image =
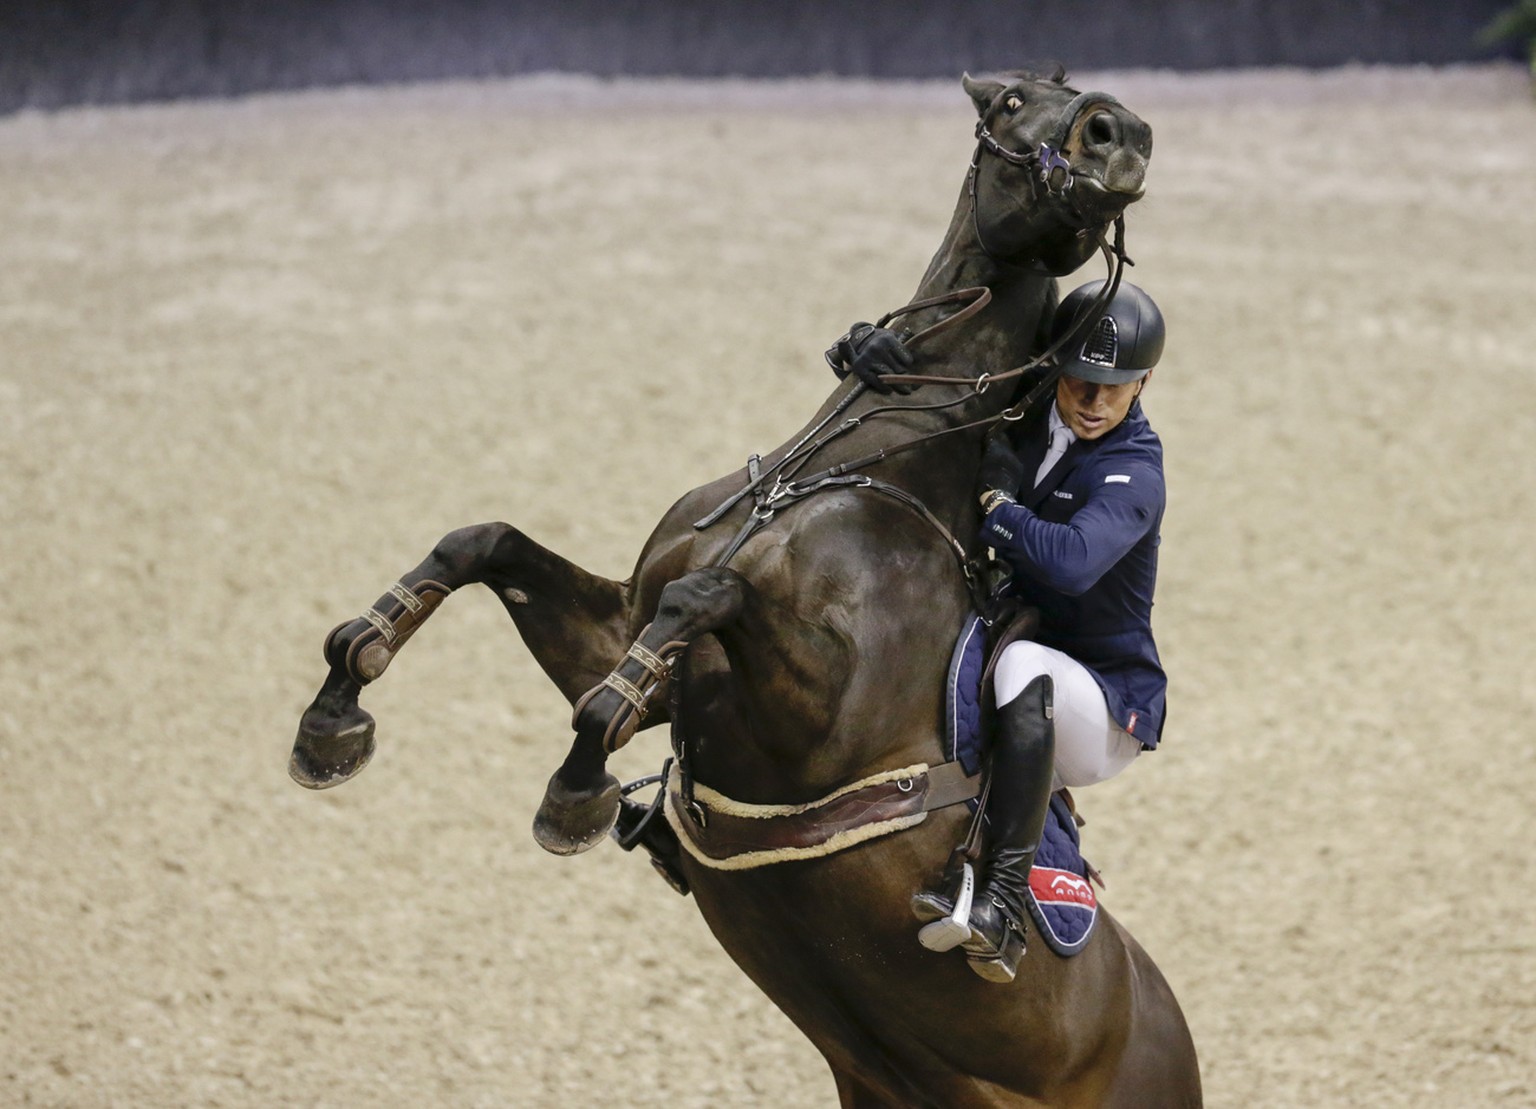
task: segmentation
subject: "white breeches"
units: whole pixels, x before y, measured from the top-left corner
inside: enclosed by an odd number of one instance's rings
[[[1131,763],[1143,749],[1140,742],[1122,730],[1110,717],[1102,690],[1088,670],[1079,662],[1062,652],[1031,641],[1016,641],[1005,648],[995,667],[994,688],[998,707],[1018,696],[1033,678],[1049,673],[1053,684],[1053,718],[1055,738],[1055,780],[1052,788],[1088,786],[1111,778]]]

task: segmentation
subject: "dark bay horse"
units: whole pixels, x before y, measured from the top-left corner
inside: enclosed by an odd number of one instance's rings
[[[356,774],[373,754],[374,722],[356,700],[449,592],[476,582],[497,593],[538,663],[575,708],[575,739],[535,818],[535,838],[550,851],[571,855],[599,842],[614,824],[622,798],[605,760],[640,727],[671,720],[681,763],[663,785],[670,828],[729,827],[733,815],[821,813],[874,790],[906,814],[803,850],[792,845],[725,862],[690,846],[675,863],[725,950],[826,1056],[844,1105],[1199,1105],[1200,1085],[1193,1044],[1175,998],[1153,962],[1107,912],[1083,953],[1064,960],[1032,941],[1015,982],[1004,987],[977,979],[958,953],[931,953],[918,944],[909,898],[936,884],[971,818],[958,803],[913,815],[898,795],[937,787],[948,651],[974,600],[961,565],[979,521],[971,491],[987,426],[1015,402],[1028,374],[988,387],[988,376],[1029,364],[1056,299],[1055,281],[1107,246],[1107,230],[1141,194],[1151,149],[1151,128],[1108,95],[1070,89],[1061,74],[1014,73],[964,84],[979,113],[977,149],[948,231],[904,316],[919,393],[889,398],[844,382],[801,433],[747,468],[682,496],[651,534],[628,581],[602,580],[503,523],[477,525],[450,533],[361,618],[339,626],[324,643],[331,673],[302,720],[289,771],[302,785],[322,789]]]

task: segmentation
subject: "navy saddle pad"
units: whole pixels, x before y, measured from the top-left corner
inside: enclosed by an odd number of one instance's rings
[[[1065,957],[1076,953],[1087,944],[1097,920],[1099,902],[1088,876],[1089,868],[1081,854],[1078,827],[1063,797],[1053,795],[1044,835],[1031,872],[1029,910],[1039,932],[1053,951]],[[946,721],[948,756],[961,762],[967,774],[975,774],[982,764],[984,746],[981,681],[987,659],[985,625],[973,614],[963,626],[953,651],[946,689]]]

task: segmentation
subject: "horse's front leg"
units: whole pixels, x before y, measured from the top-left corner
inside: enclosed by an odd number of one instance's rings
[[[296,781],[310,788],[326,788],[351,778],[367,764],[374,750],[374,719],[357,704],[362,687],[379,678],[405,644],[450,593],[468,584],[484,584],[499,596],[539,665],[571,701],[606,674],[628,641],[627,590],[623,584],[592,575],[546,549],[506,523],[489,523],[458,529],[441,539],[424,561],[406,574],[361,616],[336,627],[325,639],[323,651],[330,670],[318,694],[301,719],[288,771]]]
[[[585,851],[601,840],[614,825],[621,805],[619,781],[606,771],[607,757],[629,740],[650,704],[661,697],[674,657],[699,635],[719,630],[738,618],[752,590],[748,582],[733,570],[713,567],[695,570],[667,584],[660,594],[657,614],[615,670],[577,703],[573,721],[576,735],[567,758],[551,778],[533,825],[535,839],[548,851],[565,856]]]

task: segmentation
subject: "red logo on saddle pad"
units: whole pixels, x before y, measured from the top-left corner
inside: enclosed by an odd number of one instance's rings
[[[1055,904],[1076,905],[1091,909],[1097,905],[1095,892],[1088,880],[1069,871],[1036,865],[1030,872],[1030,887],[1036,901],[1042,905]]]

